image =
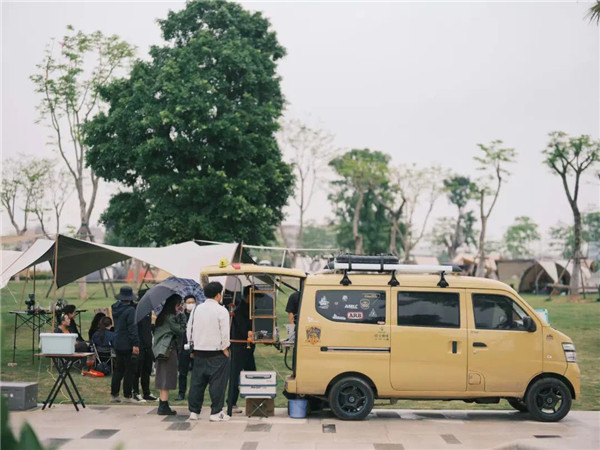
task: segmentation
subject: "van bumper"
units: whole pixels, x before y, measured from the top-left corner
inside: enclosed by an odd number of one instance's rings
[[[580,394],[580,380],[581,376],[580,369],[577,363],[568,363],[567,368],[564,374],[564,377],[567,378],[572,385],[574,389],[575,393],[575,398],[579,398]]]
[[[296,394],[297,392],[297,386],[295,377],[291,376],[288,376],[285,381],[284,387],[284,391],[291,394]]]

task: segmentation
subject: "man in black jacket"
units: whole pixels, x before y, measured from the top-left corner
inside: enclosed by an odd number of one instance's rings
[[[153,401],[158,399],[150,391],[150,377],[154,360],[154,356],[152,352],[152,330],[153,326],[151,320],[152,313],[148,313],[138,324],[138,333],[140,345],[139,350],[139,354],[137,358],[137,363],[134,375],[133,386],[133,399],[138,402]],[[143,395],[140,394],[140,383],[141,385]]]
[[[132,397],[132,385],[133,377],[136,365],[136,361],[132,361],[132,355],[139,355],[139,341],[137,325],[135,322],[135,307],[133,302],[137,299],[130,286],[121,287],[119,294],[115,297],[118,301],[112,305],[112,315],[114,320],[115,332],[115,336],[113,344],[116,354],[116,360],[111,383],[111,403],[120,403],[119,393],[121,385],[121,381],[123,381],[123,393],[125,398],[125,402],[134,403],[135,401]]]
[[[252,371],[256,371],[256,366],[254,356],[255,344],[239,343],[232,342],[230,349],[232,353],[232,378],[231,401],[234,406],[233,412],[238,413],[242,412],[241,408],[236,406],[239,394],[239,378],[242,370]],[[242,300],[235,308],[232,322],[231,333],[231,340],[247,340],[249,331],[252,331],[252,321],[249,316],[249,304],[250,286],[245,286]]]

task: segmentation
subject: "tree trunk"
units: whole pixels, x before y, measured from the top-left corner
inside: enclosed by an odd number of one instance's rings
[[[390,234],[390,239],[389,250],[390,254],[398,256],[397,255],[396,243],[397,241],[397,234],[398,218],[394,215],[392,215],[392,220]]]
[[[355,254],[359,255],[363,255],[363,238],[358,229],[359,223],[360,213],[362,206],[364,198],[364,190],[360,189],[359,192],[358,198],[354,213],[353,222],[353,236],[355,244]]]
[[[485,236],[487,224],[487,218],[482,216],[481,221],[482,226],[479,239],[479,262],[477,267],[476,276],[479,277],[485,277],[486,273],[485,262]]]
[[[575,298],[579,296],[581,281],[582,281],[580,276],[581,272],[581,215],[576,205],[572,206],[574,218],[574,237],[573,260],[570,283],[570,294],[571,298]]]

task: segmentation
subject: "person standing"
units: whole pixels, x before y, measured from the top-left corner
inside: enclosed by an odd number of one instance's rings
[[[196,307],[187,325],[187,339],[193,350],[194,365],[192,371],[188,404],[190,412],[190,420],[198,420],[203,403],[205,390],[208,385],[212,404],[211,409],[210,421],[226,421],[231,418],[223,412],[225,393],[228,378],[230,337],[229,312],[221,305],[223,286],[218,282],[210,282],[203,288],[207,301]]]
[[[143,403],[146,401],[154,401],[158,399],[150,392],[150,377],[154,361],[152,349],[152,314],[150,313],[137,323],[140,345],[140,350],[137,359],[137,363],[133,383],[133,398],[138,402]],[[140,383],[142,390],[142,395],[140,392]]]
[[[135,369],[135,361],[132,360],[132,355],[139,355],[139,340],[137,328],[135,321],[135,307],[133,302],[137,299],[131,287],[125,286],[120,288],[119,294],[115,297],[118,301],[112,305],[112,314],[115,325],[115,334],[113,344],[116,355],[116,359],[111,382],[111,403],[121,403],[119,395],[122,380],[123,383],[123,394],[126,402],[133,403],[136,401],[132,398],[132,386],[133,376]]]
[[[191,352],[189,348],[186,349],[188,341],[187,340],[187,334],[184,333],[181,343],[179,357],[179,365],[178,369],[179,373],[179,391],[176,400],[180,401],[184,400],[187,389],[187,382],[188,374],[193,366],[193,359],[191,356]],[[192,296],[185,297],[184,306],[184,311],[186,319],[186,323],[189,322],[190,316],[196,305],[196,299]]]
[[[171,296],[167,299],[163,308],[156,319],[153,352],[156,362],[156,368],[155,385],[159,392],[159,403],[157,415],[175,415],[176,411],[171,409],[168,402],[169,396],[169,391],[177,388],[178,350],[178,341],[185,332],[186,328],[185,318],[183,312],[181,297],[175,294]]]
[[[255,344],[242,343],[238,342],[231,342],[231,367],[232,373],[230,379],[232,383],[230,395],[230,399],[234,413],[241,413],[242,409],[236,405],[239,395],[239,378],[242,370],[252,371],[256,371],[256,367],[254,355]],[[243,299],[235,308],[232,322],[231,333],[231,339],[235,341],[241,340],[246,341],[248,338],[248,334],[252,329],[252,321],[249,314],[250,286],[246,286],[243,293]]]

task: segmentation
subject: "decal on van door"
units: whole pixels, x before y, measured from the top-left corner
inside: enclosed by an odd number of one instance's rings
[[[321,338],[321,327],[317,326],[312,326],[310,327],[306,327],[306,335],[307,339],[306,339],[310,344],[315,345],[319,343]]]
[[[333,322],[343,322],[357,324],[371,324],[376,325],[385,324],[386,318],[386,296],[385,291],[369,290],[336,289],[334,290],[320,290],[316,292],[315,303],[315,309],[319,315]]]

